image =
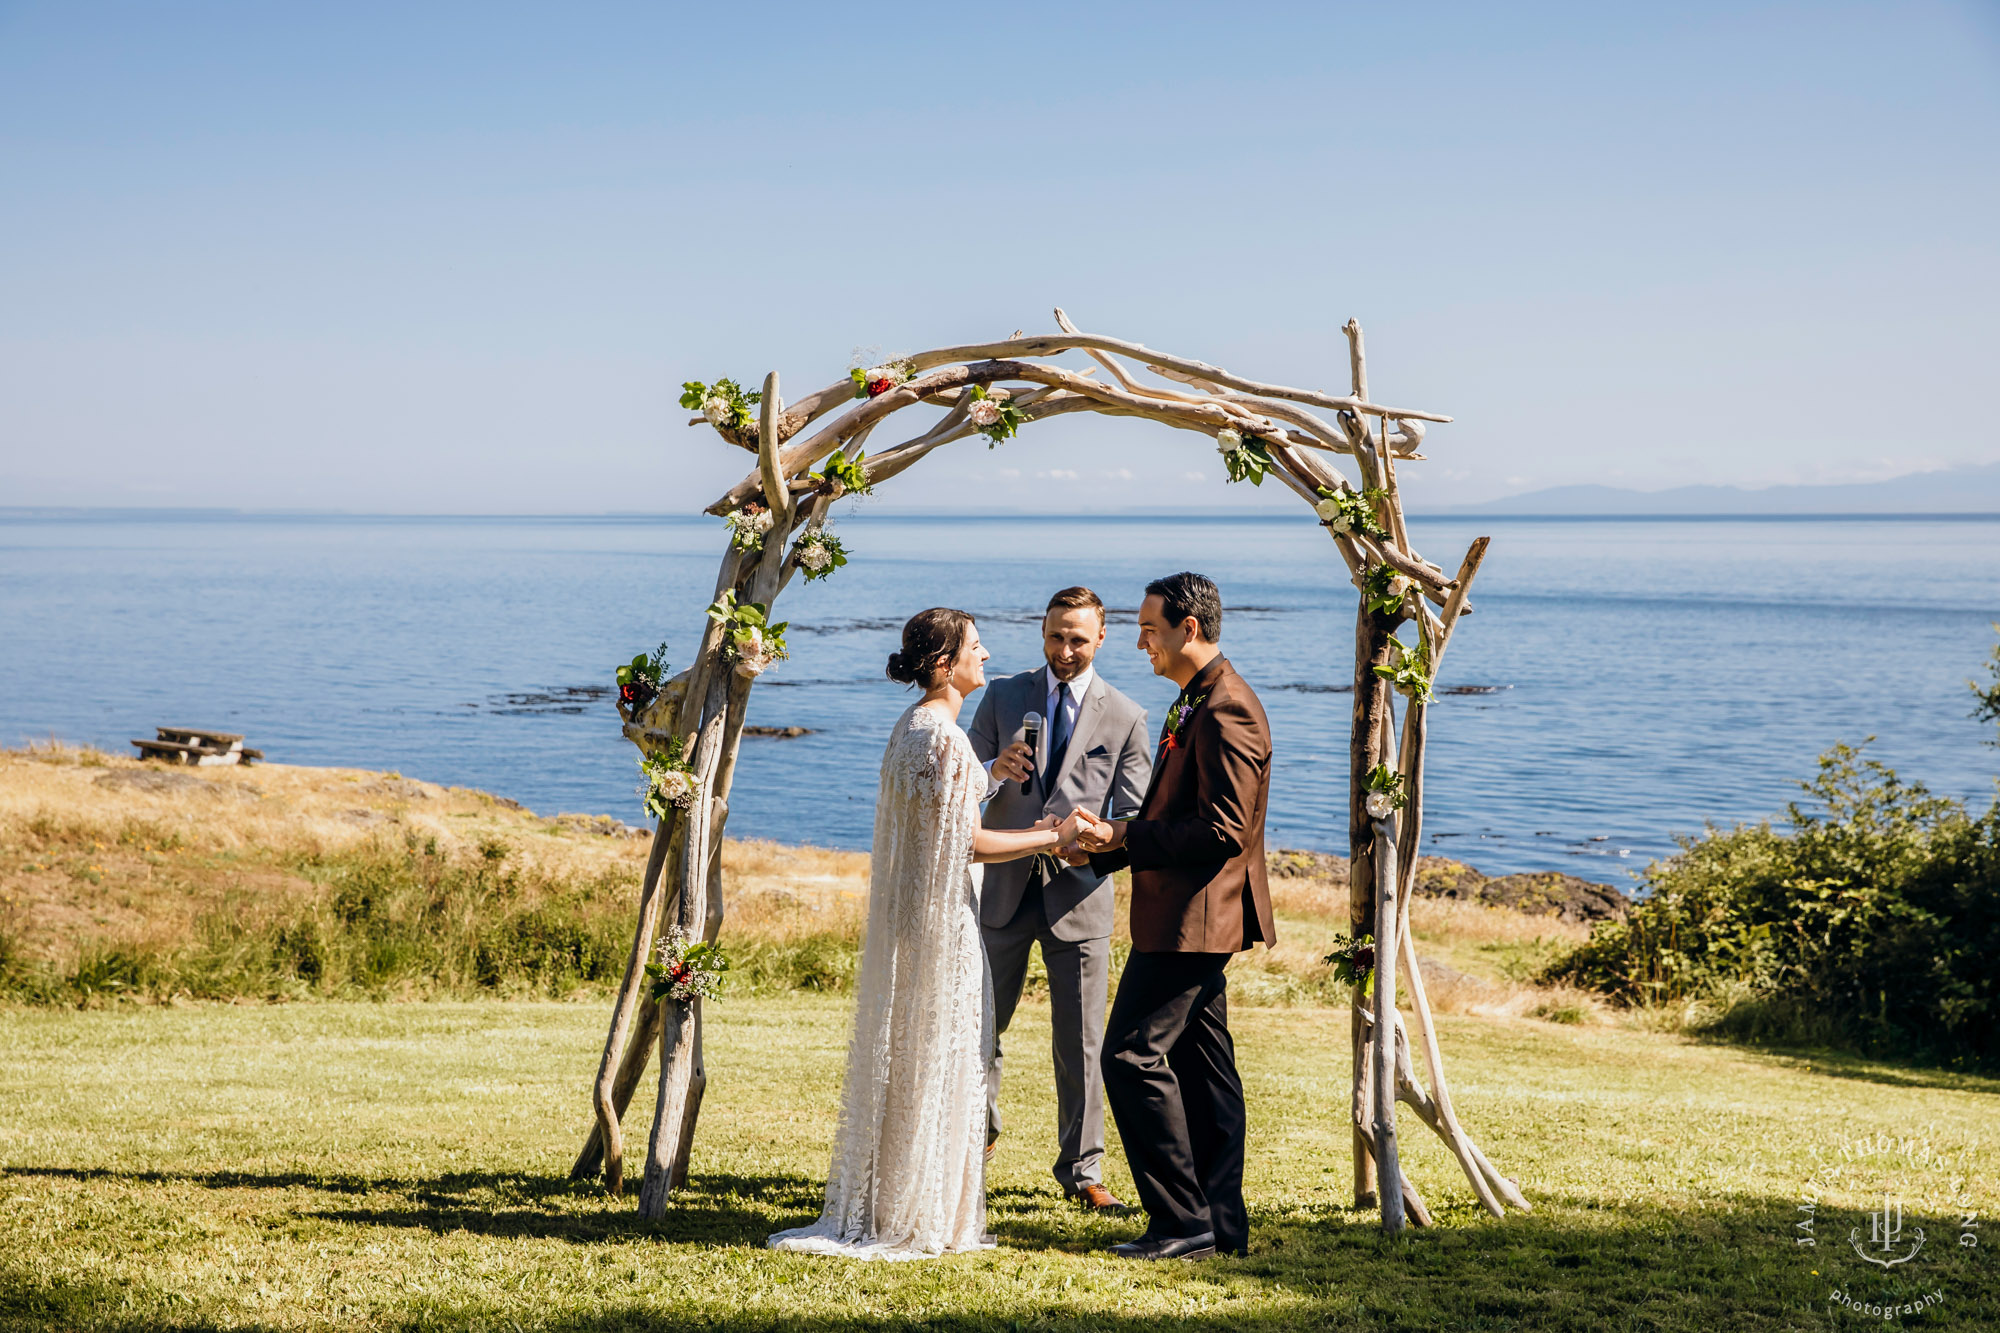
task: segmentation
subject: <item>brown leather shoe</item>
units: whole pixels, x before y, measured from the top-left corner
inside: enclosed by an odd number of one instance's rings
[[[1086,1210],[1099,1213],[1116,1214],[1124,1212],[1126,1206],[1101,1184],[1093,1182],[1068,1192],[1068,1197],[1080,1203]]]

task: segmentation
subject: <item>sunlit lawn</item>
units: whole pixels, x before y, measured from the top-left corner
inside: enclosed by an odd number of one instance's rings
[[[585,1090],[602,1036],[603,1005],[480,1002],[0,1012],[0,1326],[27,1328],[285,1327],[674,1328],[1244,1328],[1682,1330],[1833,1328],[1866,1321],[1826,1304],[1831,1267],[1792,1244],[1793,1211],[1812,1148],[1847,1134],[1920,1128],[1953,1145],[2000,1128],[2000,1082],[1754,1053],[1626,1029],[1463,1016],[1442,1020],[1462,1115],[1498,1164],[1519,1177],[1537,1213],[1488,1219],[1427,1132],[1405,1116],[1406,1156],[1441,1225],[1392,1242],[1348,1202],[1345,1017],[1336,1010],[1240,1008],[1234,1015],[1252,1115],[1252,1256],[1197,1265],[1135,1266],[1100,1253],[1139,1224],[1089,1219],[1065,1206],[1046,1170],[1053,1137],[1044,1009],[1027,1005],[1011,1042],[1010,1126],[991,1176],[992,1253],[907,1265],[863,1265],[763,1251],[764,1235],[814,1216],[832,1128],[849,1000],[806,996],[729,999],[711,1009],[711,1084],[689,1190],[659,1224],[565,1175],[585,1125]],[[1989,1253],[1939,1246],[1935,1265],[1897,1277],[1906,1291],[1943,1289],[1946,1301],[1915,1327],[2000,1328],[2000,1273]],[[2000,1203],[1995,1148],[1982,1146],[1972,1195],[1988,1218]],[[626,1126],[643,1151],[648,1094]],[[1130,1179],[1114,1153],[1110,1184],[1130,1198]],[[1851,1291],[1884,1289],[1846,1267]]]

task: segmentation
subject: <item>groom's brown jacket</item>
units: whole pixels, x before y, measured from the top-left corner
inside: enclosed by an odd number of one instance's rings
[[[1266,876],[1264,832],[1269,790],[1271,739],[1267,718],[1255,693],[1220,655],[1189,681],[1163,727],[1150,783],[1138,816],[1128,823],[1123,848],[1090,858],[1100,875],[1129,864],[1132,872],[1131,931],[1134,948],[1141,952],[1233,953],[1276,940]],[[1168,730],[1183,700],[1194,705],[1168,745]]]

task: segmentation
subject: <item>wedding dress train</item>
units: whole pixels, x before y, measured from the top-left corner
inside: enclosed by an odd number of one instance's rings
[[[991,983],[978,925],[979,868],[970,857],[987,779],[963,730],[934,710],[918,704],[898,719],[884,754],[871,860],[869,911],[841,1111],[821,1218],[811,1227],[777,1233],[767,1241],[772,1248],[868,1259],[905,1260],[992,1246],[985,1234],[985,1071],[993,1040]]]

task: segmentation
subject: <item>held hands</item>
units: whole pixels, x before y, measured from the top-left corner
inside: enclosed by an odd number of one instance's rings
[[[1090,852],[1105,852],[1121,847],[1125,840],[1126,824],[1122,821],[1112,822],[1088,816],[1088,826],[1079,833],[1079,841],[1084,850]]]
[[[1055,854],[1069,865],[1080,866],[1087,864],[1090,852],[1105,851],[1123,844],[1124,824],[1111,824],[1082,810],[1072,811],[1057,830],[1060,842]]]
[[[1006,747],[994,760],[990,770],[992,777],[1000,781],[1025,781],[1032,773],[1033,751],[1022,742],[1014,742]]]

